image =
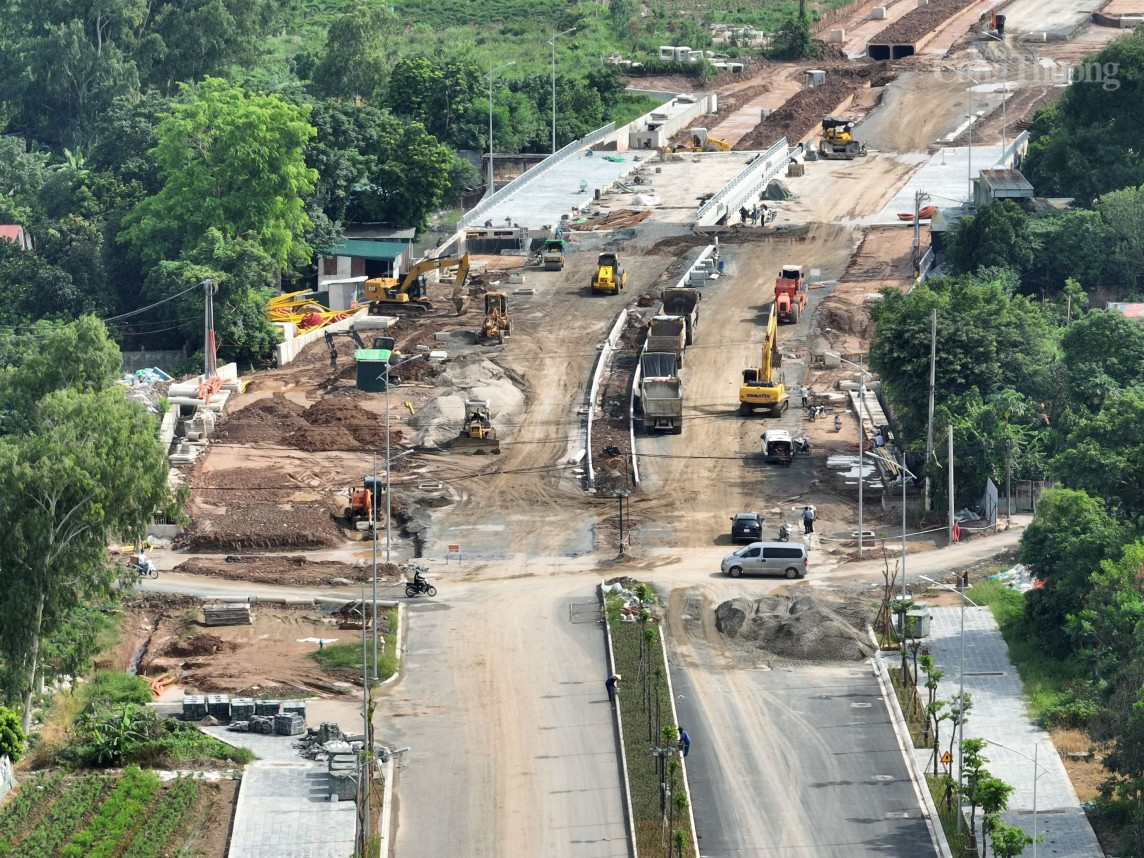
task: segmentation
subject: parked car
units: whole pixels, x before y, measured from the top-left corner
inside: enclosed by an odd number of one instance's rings
[[[744,574],[781,575],[789,579],[803,578],[807,572],[808,554],[805,544],[794,542],[754,542],[724,557],[721,566],[721,572],[736,578]]]
[[[753,512],[743,512],[731,517],[732,524],[731,533],[732,542],[755,542],[761,538],[764,519],[763,515]]]

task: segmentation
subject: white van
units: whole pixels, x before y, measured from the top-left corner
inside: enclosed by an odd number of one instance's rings
[[[721,572],[736,578],[744,574],[781,575],[789,579],[803,578],[806,574],[808,565],[808,554],[805,544],[794,542],[754,542],[724,557],[721,566]]]

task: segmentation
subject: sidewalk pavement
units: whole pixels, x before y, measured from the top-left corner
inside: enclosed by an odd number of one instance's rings
[[[1027,714],[1020,677],[1009,658],[1007,647],[989,608],[964,607],[964,688],[973,703],[964,727],[964,736],[1001,744],[985,744],[986,769],[1014,788],[1002,821],[1032,834],[1036,809],[1036,833],[1044,839],[1038,848],[1043,854],[1101,858],[1103,852],[1084,813],[1064,767],[1047,733],[1036,726]],[[938,698],[950,701],[957,699],[961,667],[961,607],[931,608],[931,631],[923,643],[928,647],[937,667],[945,672],[938,689]],[[932,753],[915,749],[919,765],[933,769]],[[948,748],[948,730],[953,729],[949,721],[942,723],[942,745]],[[957,750],[955,744],[950,772],[957,776]],[[1034,756],[1037,762],[1036,801],[1034,806]]]

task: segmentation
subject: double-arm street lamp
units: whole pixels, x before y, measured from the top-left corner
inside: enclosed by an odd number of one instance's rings
[[[486,76],[489,82],[489,150],[488,183],[485,197],[495,194],[493,128],[493,84],[495,72],[514,65],[516,61],[512,61],[493,68],[490,64],[490,71]]]
[[[915,480],[919,479],[904,465],[905,453],[904,448],[901,452],[903,462],[898,465],[902,487],[902,525],[901,596],[903,603],[908,600],[906,584],[907,527],[907,512],[906,475]],[[874,459],[879,458],[867,452],[867,455]],[[903,642],[905,629],[903,624]]]
[[[865,439],[864,434],[863,411],[865,409],[866,393],[865,379],[870,375],[863,367],[836,354],[830,353],[830,357],[835,357],[841,362],[854,367],[859,370],[860,378],[859,403],[857,411],[858,425],[858,550],[859,561],[863,559],[864,553],[864,523],[863,518],[864,496],[864,476],[863,472],[864,464],[863,456]]]
[[[555,154],[557,150],[556,133],[556,87],[555,64],[555,42],[558,37],[576,32],[577,28],[573,27],[555,34],[548,42],[552,50],[551,80],[552,116],[552,154]]]

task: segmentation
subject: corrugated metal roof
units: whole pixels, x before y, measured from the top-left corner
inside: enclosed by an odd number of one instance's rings
[[[1031,195],[1034,189],[1032,184],[1017,170],[982,170],[980,174],[982,180],[994,194],[1016,194]]]
[[[1106,307],[1110,310],[1114,310],[1120,312],[1127,318],[1131,319],[1144,320],[1144,303],[1114,302],[1109,302]]]
[[[330,255],[378,260],[393,261],[408,249],[408,245],[400,242],[391,242],[350,239],[344,239],[336,244]]]

